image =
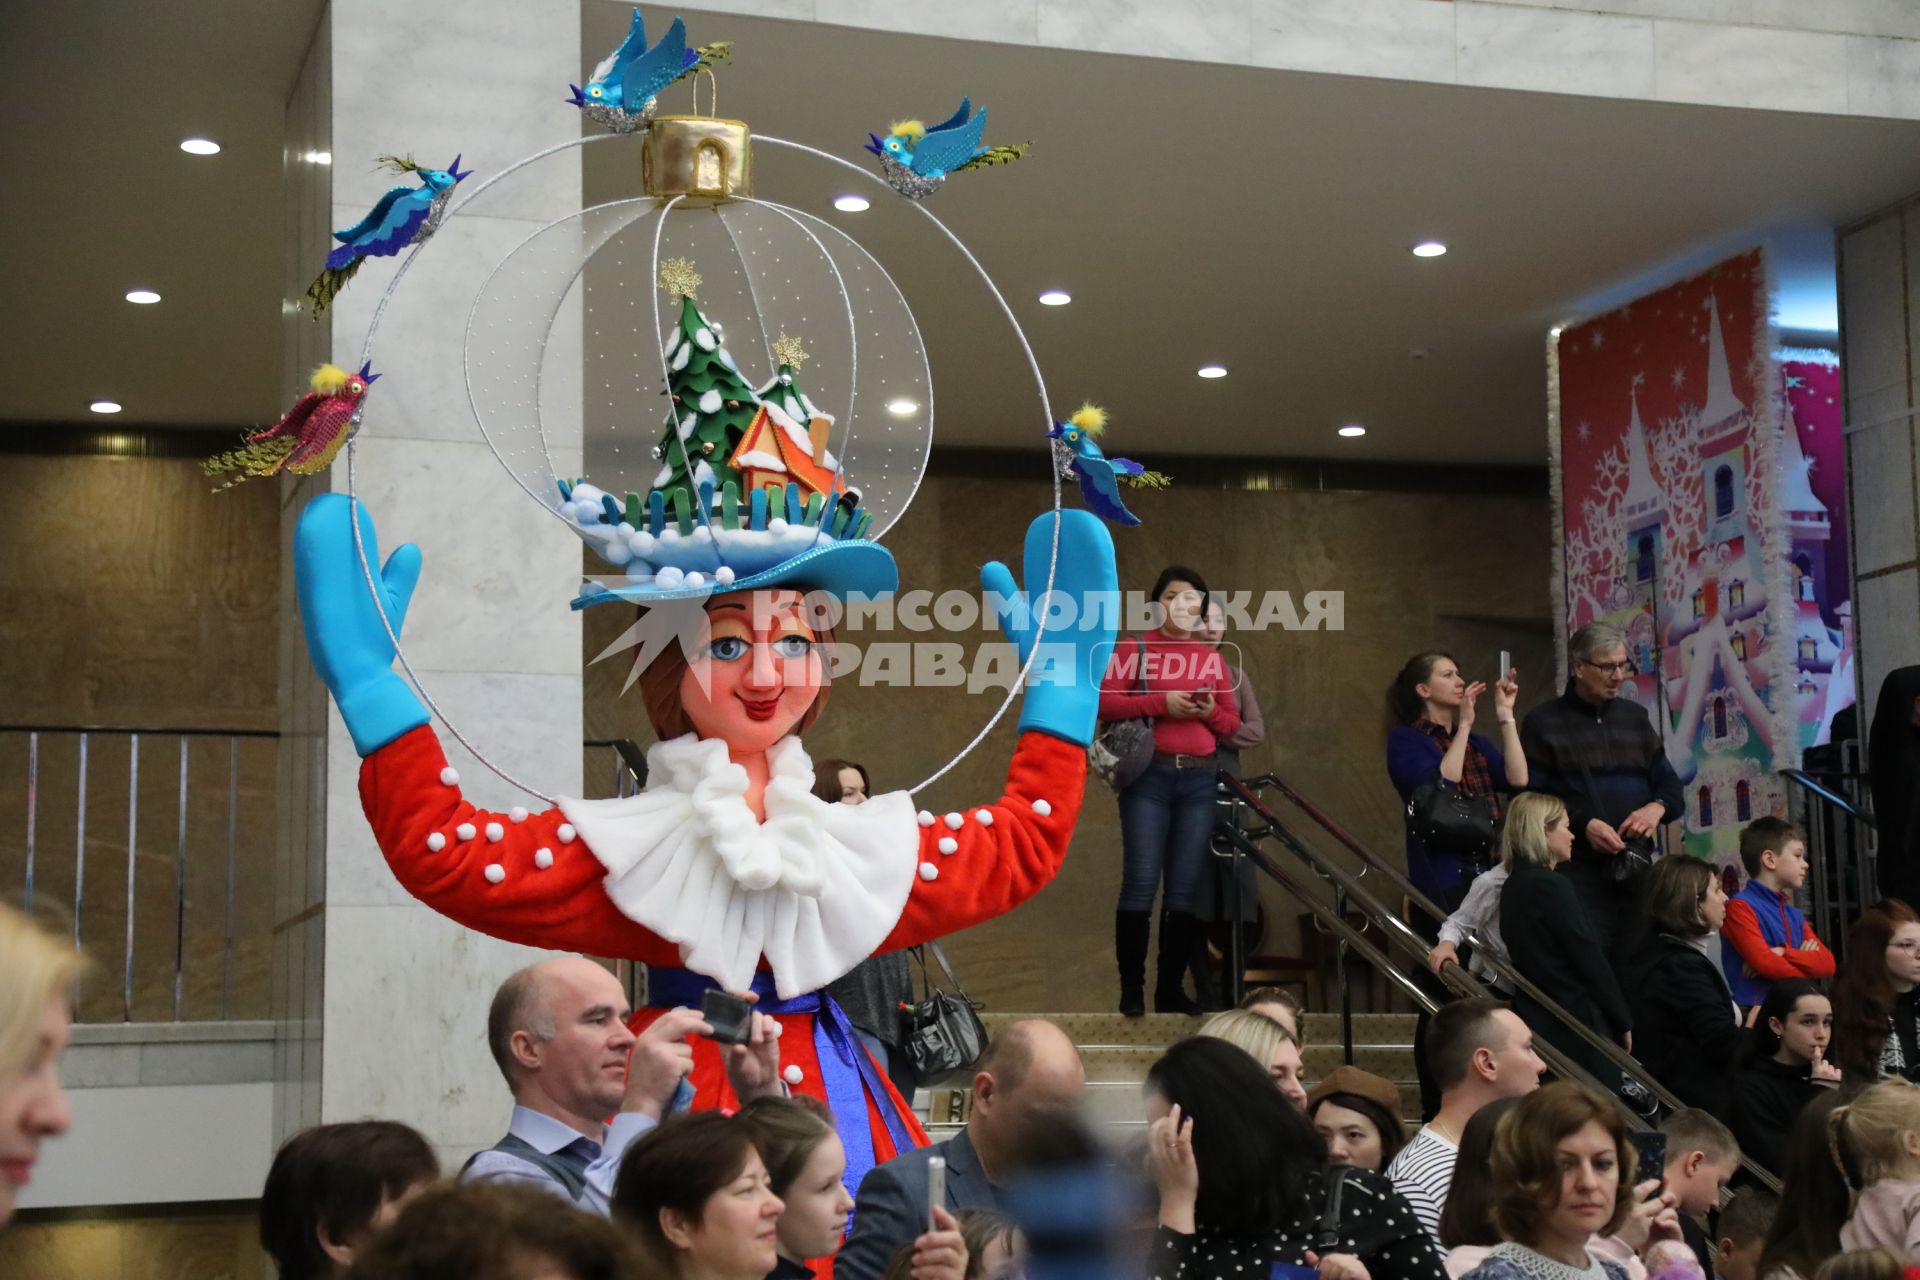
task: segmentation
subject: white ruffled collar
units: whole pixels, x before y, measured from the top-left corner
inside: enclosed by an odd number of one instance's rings
[[[745,803],[748,775],[729,756],[725,742],[688,735],[650,747],[648,788],[626,800],[561,800],[560,807],[607,870],[605,890],[625,915],[680,946],[685,965],[736,991],[745,989],[763,953],[770,963],[782,998],[811,992],[849,971],[884,941],[903,909],[917,869],[919,834],[911,799],[903,791],[880,795],[859,806],[830,804],[813,796],[814,768],[797,737],[787,737],[769,749],[763,823]]]

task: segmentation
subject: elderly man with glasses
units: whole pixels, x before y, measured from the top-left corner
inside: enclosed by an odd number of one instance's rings
[[[1682,786],[1666,756],[1662,736],[1644,707],[1620,694],[1632,670],[1622,632],[1597,622],[1578,629],[1569,640],[1570,679],[1560,696],[1534,707],[1523,720],[1521,738],[1534,788],[1554,794],[1565,802],[1575,835],[1573,857],[1567,868],[1611,961],[1618,967],[1620,947],[1630,940],[1640,878],[1654,857],[1653,841],[1662,823],[1681,816]]]

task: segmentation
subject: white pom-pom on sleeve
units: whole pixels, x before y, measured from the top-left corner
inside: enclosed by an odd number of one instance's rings
[[[1052,811],[1052,805],[1044,799],[1036,799],[1032,804],[1032,808],[1035,814],[1041,817],[1051,816]]]

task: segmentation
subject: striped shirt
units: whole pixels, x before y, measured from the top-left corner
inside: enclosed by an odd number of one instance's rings
[[[1439,1222],[1447,1197],[1458,1153],[1458,1146],[1437,1135],[1430,1126],[1423,1128],[1394,1159],[1386,1171],[1388,1178],[1409,1204],[1422,1227],[1437,1240]]]

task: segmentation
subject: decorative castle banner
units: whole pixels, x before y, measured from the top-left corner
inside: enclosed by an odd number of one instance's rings
[[[1802,748],[1824,739],[1836,711],[1852,699],[1844,533],[1841,527],[1837,368],[1799,352],[1785,373],[1772,353],[1767,269],[1759,248],[1561,333],[1554,344],[1550,446],[1558,521],[1555,604],[1562,637],[1589,621],[1611,622],[1625,632],[1635,672],[1622,694],[1643,704],[1665,732],[1667,752],[1686,787],[1685,849],[1724,866],[1737,863],[1738,831],[1753,816],[1786,812],[1780,769],[1797,766]]]

